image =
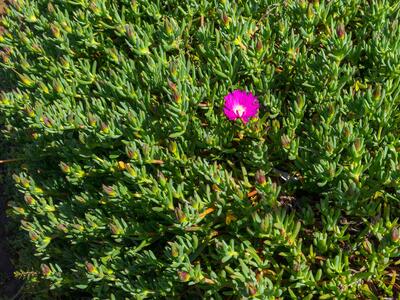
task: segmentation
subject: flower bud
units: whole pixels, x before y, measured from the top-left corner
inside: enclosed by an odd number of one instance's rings
[[[29,40],[25,32],[20,32],[19,35],[19,37],[22,43],[26,45],[29,45]]]
[[[138,152],[133,149],[128,148],[126,149],[126,153],[128,157],[129,158],[134,160],[138,159],[139,156]]]
[[[26,71],[27,70],[31,69],[31,65],[29,64],[27,60],[23,59],[21,59],[20,62],[21,67]]]
[[[35,132],[33,132],[32,134],[31,132],[31,137],[35,140],[37,140],[39,138],[39,134]]]
[[[95,267],[92,263],[88,262],[86,262],[85,265],[86,269],[88,273],[92,273],[96,272],[96,268]]]
[[[175,141],[171,141],[168,145],[168,148],[171,153],[175,154],[177,151],[177,143]]]
[[[171,35],[173,32],[173,28],[170,21],[167,18],[164,22],[164,25],[165,31],[167,35]]]
[[[164,188],[165,184],[166,186],[167,180],[165,176],[162,171],[158,170],[157,171],[157,177],[162,187],[163,186]]]
[[[16,183],[20,183],[21,181],[21,177],[17,176],[19,175],[14,174],[13,173],[12,178]]]
[[[109,226],[110,230],[113,235],[118,235],[122,233],[122,231],[114,224],[110,224]]]
[[[36,201],[34,199],[31,195],[27,194],[24,196],[25,203],[26,201],[26,204],[31,205],[35,204]]]
[[[45,264],[42,264],[41,267],[41,269],[43,276],[49,276],[51,274],[51,270],[49,266]]]
[[[0,55],[4,64],[6,64],[10,61],[9,57],[5,52],[1,51],[0,50]]]
[[[351,131],[349,127],[347,126],[346,125],[343,129],[343,134],[346,138],[350,137],[351,133]]]
[[[123,161],[119,161],[118,164],[118,169],[121,170],[121,171],[126,169],[126,165]]]
[[[176,103],[181,103],[181,100],[182,98],[179,92],[174,92],[174,99]]]
[[[25,107],[25,111],[26,115],[32,118],[35,116],[35,112],[34,111],[31,107],[27,107],[26,109]]]
[[[131,165],[132,164],[126,163],[128,164],[125,164],[126,169],[131,176],[135,177],[137,176],[137,172],[136,171]]]
[[[337,34],[337,36],[341,39],[343,39],[344,38],[346,33],[345,31],[345,27],[343,23],[340,23],[337,28],[336,30]]]
[[[223,24],[226,26],[228,26],[230,22],[230,18],[224,13],[223,12],[222,18]]]
[[[335,112],[335,106],[333,104],[329,104],[328,107],[328,114],[329,118],[333,117],[333,116]]]
[[[175,62],[171,61],[169,65],[169,70],[172,76],[176,76],[177,74],[177,66]]]
[[[107,124],[103,122],[101,124],[101,129],[100,127],[101,132],[105,133],[106,134],[110,132],[110,130]]]
[[[69,62],[68,61],[65,57],[61,57],[60,60],[61,65],[65,68],[69,68],[70,66]]]
[[[177,88],[176,84],[170,80],[168,78],[167,81],[169,87],[172,91],[176,92]]]
[[[28,181],[26,178],[21,178],[21,184],[24,188],[28,188],[30,185],[29,179]]]
[[[296,104],[297,102],[297,107],[300,111],[304,108],[305,104],[305,100],[304,95],[298,95],[297,98]]]
[[[354,142],[354,147],[357,152],[360,152],[362,149],[363,144],[363,140],[359,138],[356,138]]]
[[[119,54],[116,48],[115,47],[107,51],[107,53],[115,63],[119,63],[120,58],[119,55]]]
[[[213,191],[218,192],[222,191],[221,190],[217,184],[213,184],[211,187]]]
[[[75,200],[80,203],[84,203],[87,201],[81,196],[78,195],[74,197]]]
[[[74,176],[75,174],[76,178],[83,178],[86,174],[84,170],[78,169],[80,170],[75,171]]]
[[[261,52],[263,48],[263,45],[261,40],[259,39],[257,39],[256,46],[256,48],[257,52]]]
[[[33,231],[30,231],[29,234],[30,239],[33,241],[34,241],[38,240],[39,236]]]
[[[179,256],[179,252],[176,245],[174,244],[172,244],[171,247],[171,253],[172,257],[177,257]]]
[[[248,284],[248,287],[249,293],[251,296],[255,296],[257,293],[257,288],[252,284]]]
[[[98,7],[96,3],[93,1],[92,1],[89,6],[90,10],[96,15],[98,15],[102,12],[101,11]]]
[[[228,226],[233,220],[234,222],[237,218],[232,211],[228,211],[225,218],[225,222]]]
[[[142,152],[143,154],[146,158],[150,156],[150,152],[151,150],[149,145],[147,144],[143,144],[142,147]]]
[[[179,279],[183,282],[186,282],[190,280],[190,274],[188,272],[182,271],[178,271],[178,275]]]
[[[88,117],[89,125],[93,127],[96,126],[97,122],[95,116],[91,114],[89,114]]]
[[[39,82],[39,86],[41,91],[43,91],[43,93],[47,94],[49,93],[49,89],[48,88],[43,82]]]
[[[114,191],[113,187],[109,186],[107,186],[103,184],[102,187],[103,191],[109,196],[111,197],[115,197],[117,193]]]
[[[69,33],[73,32],[72,31],[72,28],[71,27],[67,22],[63,21],[60,23],[60,24],[65,31]]]
[[[372,246],[371,242],[367,239],[365,239],[363,243],[363,246],[366,251],[370,254],[372,253]]]
[[[46,127],[52,127],[53,125],[53,121],[49,118],[45,116],[43,116],[43,123],[44,123]]]
[[[54,92],[58,94],[62,93],[64,90],[63,86],[62,85],[58,80],[54,80],[53,82],[53,86],[52,84]]]
[[[32,224],[30,223],[25,220],[21,220],[20,222],[21,222],[22,227],[26,230],[32,229]]]
[[[19,214],[24,215],[25,213],[25,209],[21,207],[14,206],[13,208],[16,214]]]
[[[288,149],[290,148],[290,138],[285,134],[281,136],[281,144],[283,148]]]
[[[73,224],[72,227],[81,232],[83,232],[84,231],[84,227],[82,225],[78,224]]]
[[[19,77],[22,82],[25,86],[30,87],[34,86],[35,82],[27,76],[26,75],[22,75],[18,74]]]
[[[52,24],[50,27],[52,34],[55,38],[59,38],[60,36],[60,31],[58,27],[56,25]]]
[[[391,234],[391,239],[394,243],[395,242],[399,241],[399,228],[397,227],[393,227]]]
[[[262,170],[257,170],[255,176],[256,182],[261,185],[265,185],[266,181],[266,179],[265,172]]]
[[[327,152],[327,154],[332,154],[334,150],[334,147],[331,141],[330,141],[325,145],[325,149]]]
[[[59,167],[60,165],[60,169],[63,170],[61,171],[67,174],[70,173],[71,169],[70,168],[66,163],[62,162],[60,162]]]
[[[183,211],[182,211],[180,207],[176,207],[178,208],[175,208],[175,213],[177,220],[181,223],[185,222],[186,220],[186,216]]]
[[[57,229],[65,233],[69,232],[68,231],[67,227],[63,224],[58,224],[57,227]]]
[[[308,4],[307,13],[307,18],[309,19],[313,19],[314,17],[314,13],[313,4],[311,3]]]
[[[33,43],[31,47],[32,47],[33,52],[38,53],[42,53],[43,51],[43,50],[40,45],[36,44],[38,43]]]
[[[55,9],[52,3],[50,2],[48,2],[47,8],[48,12],[52,14],[53,13],[55,12]]]
[[[373,99],[376,100],[380,99],[381,95],[381,85],[377,85],[373,93]]]
[[[134,35],[134,31],[131,25],[127,24],[126,26],[125,24],[125,29],[127,37],[131,40],[133,39]]]

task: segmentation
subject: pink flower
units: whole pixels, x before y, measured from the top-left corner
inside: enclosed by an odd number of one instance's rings
[[[226,96],[225,97],[224,112],[230,121],[231,120],[241,119],[246,125],[250,118],[255,116],[258,112],[259,107],[259,103],[256,96],[255,96],[250,92],[243,91],[239,90],[236,90]]]

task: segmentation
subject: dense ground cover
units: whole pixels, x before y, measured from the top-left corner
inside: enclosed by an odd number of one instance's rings
[[[317,1],[248,1],[42,0],[14,0],[2,24],[7,30],[0,38],[2,67],[19,87],[2,95],[0,100],[2,137],[16,145],[14,169],[15,186],[20,192],[10,204],[10,210],[25,232],[14,243],[19,255],[18,275],[27,281],[26,293],[34,297],[94,297],[98,299],[166,298],[171,299],[230,299],[244,298],[267,299],[376,299],[380,296],[399,297],[400,247],[398,223],[399,209],[400,51],[399,2],[386,0]],[[260,104],[258,116],[247,123],[228,120],[223,111],[225,95],[237,89],[248,90],[257,96]]]

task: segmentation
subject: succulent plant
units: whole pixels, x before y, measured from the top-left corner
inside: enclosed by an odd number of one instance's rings
[[[5,29],[0,38],[1,69],[18,87],[0,96],[2,138],[15,146],[14,155],[3,159],[19,159],[12,164],[16,189],[21,192],[10,203],[10,211],[26,233],[13,243],[19,253],[18,274],[30,274],[25,292],[33,297],[90,297],[97,299],[372,299],[398,296],[400,244],[398,234],[400,166],[399,161],[400,137],[400,86],[399,3],[391,0],[286,1],[174,0],[158,1],[132,0],[13,0],[1,22]],[[237,89],[251,93],[258,98],[257,114],[242,123],[243,110],[229,120],[224,113],[225,97]]]

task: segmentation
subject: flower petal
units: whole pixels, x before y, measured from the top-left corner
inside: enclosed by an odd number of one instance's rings
[[[235,113],[230,109],[228,108],[224,108],[224,111],[225,115],[229,118],[227,119],[234,120],[237,118],[237,117]]]
[[[244,123],[247,123],[251,117],[253,117],[258,114],[259,107],[259,103],[257,97],[250,92],[239,90],[235,90],[224,97],[225,102],[224,105],[224,112],[228,119],[233,120],[238,119],[236,118],[241,118]],[[240,115],[233,109],[238,105],[243,107],[245,111],[241,111]]]

